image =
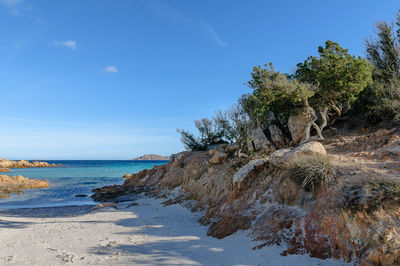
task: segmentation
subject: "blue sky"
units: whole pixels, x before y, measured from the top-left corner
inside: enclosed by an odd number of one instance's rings
[[[309,55],[316,54],[317,47],[329,39],[337,42],[357,55],[364,55],[364,41],[373,34],[373,27],[377,21],[393,19],[400,5],[396,0],[279,1],[255,0],[198,1],[190,0],[0,0],[0,93],[1,97],[0,128],[0,156],[12,159],[127,159],[147,153],[169,154],[181,151],[183,147],[176,132],[177,128],[193,129],[193,119],[212,116],[215,110],[228,108],[242,94],[249,92],[244,84],[248,81],[253,66],[273,62],[277,70],[289,72]]]

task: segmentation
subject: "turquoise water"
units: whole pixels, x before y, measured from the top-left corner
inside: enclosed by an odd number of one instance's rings
[[[50,188],[25,190],[24,195],[12,194],[10,198],[4,199],[0,199],[0,209],[17,208],[23,208],[72,205],[95,204],[91,199],[92,190],[102,186],[116,184],[122,184],[124,180],[122,176],[127,173],[132,174],[140,171],[144,169],[150,169],[155,165],[160,165],[166,163],[165,161],[46,161],[49,163],[63,164],[61,167],[53,168],[36,168],[14,169],[8,173],[2,173],[10,176],[19,175],[26,177],[42,179],[47,179],[50,183]],[[79,194],[84,194],[89,197],[75,197]]]

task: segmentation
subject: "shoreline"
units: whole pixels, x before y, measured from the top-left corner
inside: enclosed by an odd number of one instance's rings
[[[14,264],[18,265],[29,260],[34,265],[62,265],[66,263],[77,265],[98,264],[96,265],[135,264],[158,265],[163,264],[212,265],[337,265],[339,261],[314,259],[307,256],[293,255],[284,257],[280,255],[282,247],[272,247],[252,250],[258,243],[249,239],[247,231],[240,231],[224,239],[219,240],[206,235],[206,227],[199,224],[200,213],[191,211],[179,205],[162,206],[162,200],[149,197],[142,197],[134,201],[139,204],[133,207],[131,202],[123,202],[95,210],[92,205],[53,207],[10,209],[0,210],[0,263]]]

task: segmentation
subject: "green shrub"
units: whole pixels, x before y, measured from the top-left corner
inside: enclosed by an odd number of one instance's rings
[[[366,50],[367,58],[373,67],[372,75],[373,83],[362,92],[358,100],[357,109],[373,118],[380,120],[392,121],[396,122],[400,121],[400,12],[397,17],[397,24],[393,23],[389,24],[385,22],[378,23],[376,27],[376,37],[371,39],[366,42]]]
[[[195,120],[195,125],[199,133],[199,137],[195,137],[194,134],[182,129],[182,130],[178,129],[177,131],[181,134],[181,140],[187,149],[192,150],[206,150],[209,146],[217,144],[227,143],[224,137],[224,132],[222,128],[213,120],[208,119],[204,118],[200,120]]]
[[[250,122],[248,116],[244,111],[240,105],[233,105],[231,108],[225,111],[217,111],[215,115],[212,119],[203,118],[203,119],[194,121],[199,134],[198,138],[192,133],[186,130],[178,129],[177,132],[181,134],[181,140],[187,150],[207,150],[210,146],[218,144],[235,142],[240,145],[246,142],[247,138],[247,133],[249,129],[249,124]]]
[[[265,129],[274,124],[282,131],[287,138],[297,142],[290,134],[288,122],[291,115],[302,112],[306,117],[304,124],[303,141],[311,138],[311,127],[317,132],[317,137],[323,139],[322,130],[348,111],[354,102],[357,96],[371,81],[371,65],[364,58],[351,55],[348,50],[343,48],[338,43],[327,40],[324,47],[318,47],[318,56],[310,56],[302,63],[297,64],[296,72],[292,75],[275,71],[271,63],[262,67],[254,67],[248,86],[254,91],[250,94],[243,95],[240,101],[244,109],[248,114],[251,120],[255,122],[256,126],[260,126]]]
[[[289,174],[290,178],[298,184],[304,190],[310,192],[310,191],[315,192],[322,184],[329,183],[333,179],[334,175],[334,170],[331,164],[328,156],[322,155],[305,155],[298,158],[290,165],[289,170]]]

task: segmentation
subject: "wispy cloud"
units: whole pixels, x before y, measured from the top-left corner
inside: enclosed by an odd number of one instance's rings
[[[214,28],[207,24],[205,24],[202,26],[202,30],[212,39],[220,46],[222,47],[226,47],[227,45],[227,44],[216,32]]]
[[[103,70],[104,72],[111,73],[118,73],[118,71],[117,67],[112,65],[113,66],[106,66]]]
[[[6,6],[9,10],[11,14],[16,15],[20,15],[24,6],[24,1],[22,0],[0,0],[0,3]]]
[[[88,125],[88,123],[78,123],[72,122],[54,121],[35,120],[27,119],[25,119],[13,117],[8,117],[0,116],[0,120],[10,121],[26,123],[33,124],[38,124],[57,125],[66,125],[71,126],[75,125],[77,126]]]
[[[53,45],[57,47],[63,47],[68,48],[72,50],[76,50],[77,48],[77,42],[75,41],[70,40],[62,41],[57,40],[53,42]]]
[[[183,13],[177,9],[171,6],[160,0],[147,0],[142,3],[153,12],[156,17],[162,19],[179,23],[189,25],[204,33],[205,36],[212,40],[218,45],[222,47],[226,47],[228,45],[223,39],[217,32],[213,26],[206,22],[198,18],[194,18],[187,15]]]

